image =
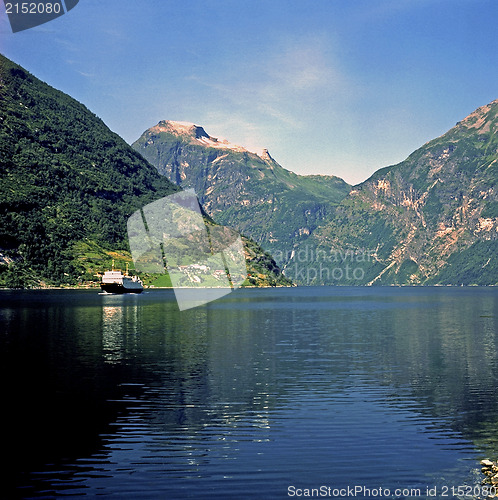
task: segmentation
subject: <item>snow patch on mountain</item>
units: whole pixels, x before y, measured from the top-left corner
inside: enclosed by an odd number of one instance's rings
[[[259,150],[261,151],[250,150],[239,145],[234,144],[225,139],[213,137],[206,133],[203,127],[202,127],[190,122],[165,120],[160,122],[149,130],[153,133],[160,133],[164,132],[180,136],[186,136],[191,140],[195,141],[207,147],[221,149],[226,149],[238,152],[255,154],[264,160],[268,160],[271,159],[267,149]]]

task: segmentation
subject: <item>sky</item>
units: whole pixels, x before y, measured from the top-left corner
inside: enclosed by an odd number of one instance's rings
[[[267,149],[277,162],[296,173],[336,175],[353,184],[364,181],[377,169],[397,163],[428,141],[444,133],[477,108],[498,98],[498,0],[221,0],[205,1],[191,0],[82,0],[65,15],[37,27],[13,34],[0,1],[0,52],[44,81],[80,101],[130,144],[160,120],[188,121],[203,126],[207,133],[253,150]]]

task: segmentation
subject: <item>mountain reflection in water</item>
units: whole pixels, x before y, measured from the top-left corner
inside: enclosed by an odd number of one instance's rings
[[[179,313],[172,290],[146,291],[138,296],[104,296],[92,291],[0,291],[1,357],[8,434],[15,438],[6,447],[8,484],[5,490],[15,496],[38,497],[63,494],[106,494],[152,498],[286,498],[290,484],[298,488],[363,486],[392,489],[437,487],[480,484],[479,459],[498,456],[496,429],[498,421],[497,370],[498,293],[491,288],[335,288],[243,289],[201,307]]]

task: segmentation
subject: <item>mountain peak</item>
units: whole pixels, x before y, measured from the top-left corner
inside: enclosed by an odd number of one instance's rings
[[[147,132],[151,135],[166,133],[181,137],[196,144],[200,144],[206,147],[221,149],[226,149],[243,153],[251,153],[256,154],[266,160],[273,160],[266,149],[261,152],[252,151],[239,145],[234,144],[225,139],[211,136],[207,133],[203,127],[190,122],[180,121],[164,120],[159,122],[156,126],[150,128]]]
[[[490,131],[491,123],[494,118],[495,120],[498,113],[498,98],[487,105],[481,106],[461,121],[456,124],[458,128],[464,127],[468,129],[476,129],[483,133]]]
[[[257,155],[262,159],[266,161],[274,161],[274,160],[267,149],[263,149],[261,153]]]
[[[180,136],[188,136],[196,139],[205,138],[209,138],[209,136],[202,127],[190,122],[178,121],[164,120],[159,122],[156,126],[151,128],[150,131],[155,133],[159,133],[163,132],[170,133]]]

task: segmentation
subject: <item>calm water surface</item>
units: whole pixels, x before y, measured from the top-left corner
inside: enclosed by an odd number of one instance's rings
[[[451,487],[480,485],[479,459],[498,458],[498,290],[486,288],[323,288],[239,290],[206,306],[179,312],[171,290],[147,291],[138,296],[104,296],[95,291],[0,291],[0,355],[3,389],[4,473],[2,498],[49,498],[67,496],[156,499],[209,498],[287,498],[300,488],[364,488],[355,498],[371,498],[381,488],[393,498],[425,498],[427,488],[437,487],[437,497],[452,498]]]

